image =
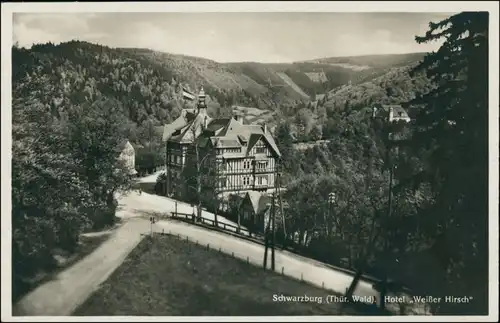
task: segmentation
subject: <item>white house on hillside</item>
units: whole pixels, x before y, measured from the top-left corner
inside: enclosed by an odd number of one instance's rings
[[[386,118],[390,122],[395,122],[399,121],[410,122],[411,120],[406,110],[400,105],[384,105],[380,104],[373,107],[373,117],[382,116]]]

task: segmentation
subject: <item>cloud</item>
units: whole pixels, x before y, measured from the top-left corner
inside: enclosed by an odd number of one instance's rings
[[[220,62],[237,61],[286,62],[324,57],[379,54],[419,52],[437,49],[441,43],[417,44],[414,39],[414,35],[423,35],[428,28],[428,22],[441,18],[434,15],[392,14],[289,14],[197,13],[193,14],[165,13],[130,13],[124,14],[110,13],[15,14],[13,38],[22,46],[28,47],[35,43],[53,42],[58,43],[75,39],[93,42],[114,47],[126,47],[147,48],[160,51],[209,58]]]
[[[59,35],[39,29],[29,27],[24,24],[16,24],[13,29],[13,42],[15,43],[17,42],[19,46],[28,48],[37,43],[46,43],[48,42],[59,43],[61,40]]]
[[[13,24],[13,41],[24,47],[30,47],[35,43],[44,43],[49,42],[58,43],[75,39],[86,40],[94,40],[97,38],[101,38],[107,34],[103,32],[93,32],[91,27],[90,20],[97,16],[92,13],[80,13],[70,14],[66,13],[56,14],[33,14],[31,13],[23,14],[18,13],[14,15]]]

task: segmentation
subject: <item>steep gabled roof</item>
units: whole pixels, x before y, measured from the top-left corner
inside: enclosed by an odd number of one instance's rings
[[[215,131],[214,132],[223,128],[228,124],[231,119],[229,118],[225,118],[223,119],[212,119],[212,121],[208,124],[207,129],[207,130],[211,131]]]
[[[180,116],[175,120],[172,123],[164,125],[163,129],[163,133],[162,140],[165,141],[169,140],[176,131],[180,130],[193,120],[195,117],[195,113],[196,113],[195,109],[183,109]]]
[[[248,151],[252,149],[255,144],[263,137],[263,135],[256,133],[252,134],[251,133],[248,143]]]
[[[248,140],[248,147],[250,150],[253,145],[251,142],[252,138],[257,138],[255,142],[257,142],[259,137],[264,137],[266,142],[270,145],[275,154],[282,156],[272,136],[268,131],[264,131],[263,127],[259,125],[245,125],[241,123],[234,119],[231,119],[225,127],[220,133],[219,136],[227,136],[231,135],[238,136],[242,139]]]
[[[221,137],[217,142],[216,147],[219,148],[236,148],[241,147],[241,145],[237,137]]]
[[[266,194],[263,194],[259,192],[250,190],[252,191],[247,191],[246,196],[245,194],[245,199],[247,199],[252,207],[255,214],[259,214],[263,212],[268,208],[270,203],[272,203],[272,201],[271,197]]]
[[[212,146],[224,148],[240,147],[247,144],[250,149],[261,138],[270,145],[271,149],[276,155],[281,156],[278,148],[270,132],[260,125],[246,125],[232,118],[211,119],[206,113],[206,110],[200,110],[199,114],[193,115],[193,109],[189,110],[185,109],[179,118],[170,124],[164,126],[163,139],[164,141],[168,140],[178,142],[191,142],[194,140],[192,130],[195,129],[195,137],[202,135],[202,137],[210,138]],[[203,146],[207,145],[207,141],[198,141]],[[205,117],[207,126],[204,130],[202,126],[205,122]]]
[[[169,140],[177,142],[191,142],[195,140],[203,131],[203,125],[205,122],[209,125],[212,120],[206,113],[206,109],[200,109],[200,112],[196,114],[196,115],[192,121],[188,123],[179,129],[178,135],[176,131],[169,139]],[[193,135],[193,130],[194,132],[194,138]]]

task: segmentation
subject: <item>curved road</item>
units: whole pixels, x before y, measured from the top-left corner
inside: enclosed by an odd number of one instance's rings
[[[153,213],[163,213],[175,211],[175,201],[168,198],[144,193],[133,192],[119,197],[120,207],[117,215],[123,219],[124,223],[98,248],[92,253],[55,277],[55,279],[40,286],[20,300],[14,307],[14,315],[37,315],[42,316],[69,315],[95,291],[123,261],[133,248],[141,241],[143,234],[148,233],[150,229],[149,217]],[[209,244],[210,248],[221,249],[221,251],[235,256],[261,266],[263,261],[264,247],[260,245],[229,235],[182,222],[166,220],[161,220],[153,225],[153,231],[177,234],[205,245]],[[332,269],[314,261],[282,251],[276,249],[276,270],[294,278],[302,279],[318,286],[327,288],[343,294],[352,280],[351,275]],[[361,280],[354,295],[367,296],[378,296],[377,292],[373,289],[371,283]],[[192,213],[192,206],[178,201],[178,212]],[[209,218],[214,216],[206,211],[203,216]],[[221,222],[232,223],[232,222],[220,217]],[[423,314],[420,309],[417,313]]]

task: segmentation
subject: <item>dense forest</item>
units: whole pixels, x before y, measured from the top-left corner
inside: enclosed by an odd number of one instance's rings
[[[201,58],[167,54],[143,49],[117,49],[76,41],[59,44],[39,44],[27,49],[14,46],[12,50],[13,103],[12,194],[14,293],[20,293],[25,279],[54,266],[54,249],[74,250],[80,233],[90,228],[100,228],[114,223],[116,206],[113,193],[129,189],[133,182],[117,161],[117,145],[127,137],[136,148],[137,167],[150,168],[162,163],[161,126],[177,118],[181,110],[192,105],[182,99],[182,87],[195,91],[204,85],[210,115],[216,117],[230,114],[231,105],[240,105],[272,111],[274,117],[270,122],[283,157],[287,233],[297,232],[300,247],[311,256],[327,262],[342,264],[354,270],[401,281],[422,295],[474,295],[476,301],[470,306],[446,304],[433,308],[436,313],[484,314],[487,307],[488,234],[487,227],[487,35],[488,17],[481,13],[462,13],[430,26],[430,31],[418,43],[446,36],[445,44],[435,53],[351,58],[332,58],[292,64],[270,64],[248,63],[223,64]],[[401,104],[409,110],[412,123],[389,125],[381,119],[371,119],[371,107],[376,104]],[[327,145],[300,151],[294,149],[293,142],[325,139],[330,139]],[[283,72],[312,99],[306,100],[279,76]],[[327,82],[313,81],[306,73],[324,73]],[[402,134],[400,142],[389,141],[389,132]],[[328,204],[328,193],[336,193],[336,200]]]

